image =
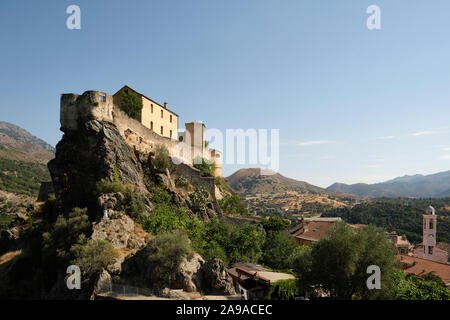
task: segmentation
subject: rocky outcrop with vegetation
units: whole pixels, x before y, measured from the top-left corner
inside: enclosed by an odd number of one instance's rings
[[[55,158],[48,163],[55,195],[30,213],[30,221],[19,253],[5,265],[6,272],[0,275],[0,298],[71,299],[87,299],[113,291],[118,287],[131,285],[160,295],[172,289],[182,289],[188,292],[217,292],[221,294],[231,294],[231,279],[228,286],[210,285],[224,280],[223,269],[220,273],[207,269],[208,264],[196,250],[208,246],[186,232],[186,223],[202,228],[203,224],[221,217],[222,213],[215,194],[202,186],[199,173],[195,169],[177,168],[165,152],[142,154],[126,143],[114,123],[80,116],[76,130],[62,127],[64,134],[56,149]],[[73,264],[78,265],[82,273],[82,290],[68,290],[66,283],[66,268]],[[174,216],[185,224],[167,226]],[[14,285],[19,282],[24,284],[22,290],[15,290]],[[19,279],[20,274],[31,275]],[[195,177],[189,177],[190,169]]]

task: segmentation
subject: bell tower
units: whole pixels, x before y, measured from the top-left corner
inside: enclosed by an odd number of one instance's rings
[[[427,210],[425,215],[423,215],[423,258],[432,260],[434,253],[435,255],[436,243],[436,228],[437,218],[435,210],[432,206],[429,206]]]

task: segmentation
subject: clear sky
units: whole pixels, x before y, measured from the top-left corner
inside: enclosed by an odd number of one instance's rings
[[[202,119],[208,128],[229,129],[280,129],[280,173],[324,187],[334,182],[378,182],[406,174],[428,174],[450,169],[450,0],[333,0],[328,1],[306,0],[206,0],[78,1],[52,0],[39,1],[5,0],[0,2],[0,120],[15,123],[54,145],[59,141],[59,94],[64,93],[81,93],[87,90],[98,90],[113,94],[125,83],[160,102],[167,101],[170,107],[181,116],[180,123]],[[81,7],[81,30],[68,30],[66,9],[71,3]],[[374,3],[381,8],[381,30],[368,30],[366,8]],[[240,167],[224,166],[225,177]]]

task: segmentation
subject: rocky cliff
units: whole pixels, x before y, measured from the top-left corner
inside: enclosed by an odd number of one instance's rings
[[[163,171],[155,166],[155,154],[141,152],[127,142],[115,123],[113,117],[103,117],[97,108],[99,92],[89,91],[81,95],[62,95],[62,101],[67,100],[62,109],[61,126],[64,135],[56,147],[55,158],[48,163],[56,199],[50,200],[34,212],[33,227],[27,229],[23,237],[29,240],[23,248],[10,248],[6,250],[21,250],[3,267],[7,270],[4,275],[0,275],[0,297],[11,298],[62,298],[79,299],[94,298],[105,291],[112,290],[118,286],[133,285],[152,292],[151,284],[143,282],[148,263],[143,254],[153,238],[140,225],[137,217],[128,215],[119,204],[123,203],[125,196],[123,192],[99,193],[98,188],[100,181],[123,186],[124,190],[130,190],[143,201],[143,216],[153,214],[153,196],[155,188],[167,190],[173,200],[173,206],[188,208],[187,215],[205,220],[222,215],[217,199],[214,178],[201,178],[199,171],[184,164],[178,165],[171,163]],[[186,291],[216,292],[222,294],[233,294],[232,280],[226,273],[220,260],[210,263],[204,261],[197,253],[184,259],[173,276],[172,289],[182,289]],[[101,246],[111,245],[116,253],[114,260],[99,273],[90,274],[88,279],[84,280],[82,290],[72,291],[67,289],[65,280],[68,261],[63,258],[71,253],[77,240],[84,245]],[[13,288],[21,273],[35,275],[26,279],[24,287],[34,289],[17,292]],[[81,227],[87,239],[82,238],[70,240],[68,235]],[[199,204],[194,194],[198,191],[204,195],[204,203]],[[87,212],[86,222],[82,216],[74,216],[74,212]],[[185,182],[189,188],[176,186],[180,180]],[[80,211],[74,208],[87,208]]]

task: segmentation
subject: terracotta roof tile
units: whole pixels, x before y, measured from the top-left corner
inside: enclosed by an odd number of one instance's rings
[[[435,272],[435,275],[439,276],[446,284],[450,284],[450,265],[433,261],[405,255],[397,255],[397,259],[404,264],[405,269],[404,270],[405,272],[417,275],[417,276],[421,276],[433,271]]]

